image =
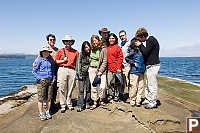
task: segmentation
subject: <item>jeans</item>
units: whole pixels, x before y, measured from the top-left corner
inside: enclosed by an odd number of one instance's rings
[[[84,76],[82,80],[79,80],[79,88],[78,99],[78,103],[77,101],[78,108],[83,108],[83,107],[85,103],[88,104],[90,103],[91,99],[91,86],[89,78],[89,76],[86,76],[85,78]],[[86,87],[86,91],[85,100],[84,99],[84,90]]]

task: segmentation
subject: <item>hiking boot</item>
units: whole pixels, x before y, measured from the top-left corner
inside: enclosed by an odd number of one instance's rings
[[[47,119],[45,114],[44,113],[40,113],[39,118],[40,116],[40,120],[42,120],[42,121]]]
[[[72,111],[73,109],[74,111],[74,107],[70,106],[67,107]]]
[[[150,104],[149,103],[149,102],[146,98],[142,103],[142,105]]]
[[[65,107],[61,107],[61,113],[65,113],[66,110]]]
[[[88,109],[90,108],[90,105],[88,104],[87,103],[85,108]]]
[[[47,119],[51,119],[52,117],[49,112],[48,110],[46,113],[46,117]]]
[[[77,111],[78,112],[80,112],[84,110],[82,108],[78,108]]]

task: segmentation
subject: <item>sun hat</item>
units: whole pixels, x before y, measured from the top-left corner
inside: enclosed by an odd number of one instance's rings
[[[100,30],[99,31],[100,36],[102,32],[106,33],[110,33],[110,31],[108,31],[108,29],[104,27],[105,28],[103,28]]]
[[[63,43],[65,42],[63,41],[73,41],[74,44],[75,40],[71,38],[73,37],[71,35],[67,35],[63,38],[65,39],[62,39]]]
[[[43,46],[40,50],[40,52],[46,51],[51,52],[52,52],[52,51],[49,46]]]

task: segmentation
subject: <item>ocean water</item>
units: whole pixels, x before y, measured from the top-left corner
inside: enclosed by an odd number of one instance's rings
[[[2,96],[14,91],[18,90],[21,86],[34,83],[34,78],[32,72],[32,64],[35,58],[36,57],[26,57],[24,58],[0,58],[0,96]],[[195,83],[200,84],[200,58],[186,57],[162,57],[160,58],[161,62],[161,67],[159,72],[159,76],[160,75],[186,80]]]

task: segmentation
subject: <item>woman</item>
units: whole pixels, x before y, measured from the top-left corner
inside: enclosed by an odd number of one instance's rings
[[[101,84],[96,86],[95,88],[92,84],[91,87],[91,97],[94,102],[94,103],[91,107],[90,109],[92,110],[96,108],[97,106],[97,102],[99,97],[100,99],[100,104],[103,105],[104,105],[103,99],[106,85],[106,76],[104,73],[103,75],[104,71],[104,70],[100,72],[99,70],[100,66],[99,67],[100,62],[99,64],[101,50],[102,44],[98,35],[92,35],[91,40],[91,46],[90,61],[89,74],[90,82],[92,83],[96,75],[102,76],[101,77]]]
[[[78,73],[79,79],[78,77],[79,82],[79,86],[78,103],[77,102],[78,107],[77,112],[79,112],[83,111],[84,107],[84,103],[86,105],[85,107],[87,110],[90,106],[89,103],[90,105],[91,95],[91,86],[89,78],[89,74],[88,71],[90,63],[89,58],[90,60],[90,43],[88,41],[84,41],[82,45],[82,47],[81,51],[79,55],[78,64]],[[84,88],[86,88],[85,103],[84,102]]]
[[[115,87],[113,91],[113,89],[111,89],[111,82],[115,74],[121,75],[122,67],[123,58],[123,54],[122,50],[118,44],[118,40],[117,36],[113,33],[112,33],[109,35],[108,46],[106,46],[108,57],[108,69],[107,78],[107,82],[109,89],[109,100],[110,100],[114,98],[114,101],[118,101],[119,99],[119,92],[120,86]]]
[[[144,59],[142,54],[138,46],[134,45],[139,41],[135,36],[131,41],[131,43],[128,49],[128,54],[125,58],[125,59],[130,66],[131,67],[129,72],[130,74],[130,82],[129,97],[130,103],[133,107],[134,106],[136,105],[138,107],[140,106],[141,98],[143,90],[144,84],[144,76],[145,68]]]
[[[52,86],[56,78],[55,74],[54,73],[54,66],[53,62],[50,57],[50,53],[52,52],[48,46],[44,46],[40,51],[40,58],[39,56],[35,63],[36,65],[37,66],[33,67],[33,72],[32,72],[34,75],[37,83],[38,97],[38,109],[40,114],[39,115],[41,120],[51,119],[51,116],[49,111],[51,104],[52,91]],[[46,111],[44,114],[42,110],[43,107],[43,103],[46,103]]]

